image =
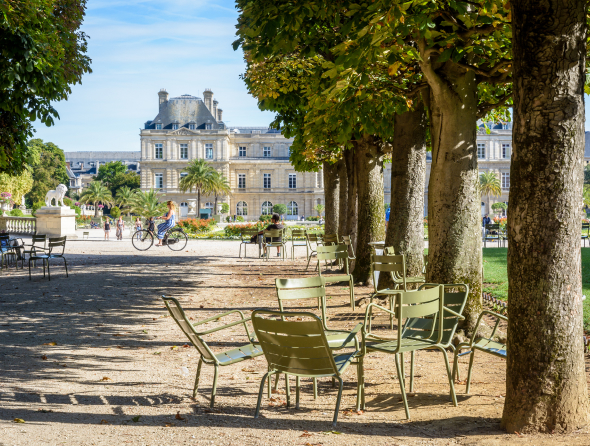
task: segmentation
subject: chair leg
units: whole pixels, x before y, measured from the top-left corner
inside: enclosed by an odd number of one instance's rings
[[[288,374],[285,373],[286,394],[287,407],[290,407],[290,389],[289,378]]]
[[[404,352],[400,353],[401,366],[402,378],[405,387],[405,372],[404,367],[405,369]]]
[[[270,375],[274,372],[268,371],[263,377],[261,382],[259,391],[257,404],[255,413],[254,418],[258,418],[260,413],[261,402],[264,389],[264,385],[267,378],[270,379]]]
[[[349,281],[350,291],[350,295],[351,305],[352,311],[355,311],[355,306],[354,289],[352,276]]]
[[[308,255],[308,260],[306,268],[306,272],[308,270],[310,263],[311,259],[311,255]]]
[[[458,405],[452,376],[452,372],[450,366],[447,353],[445,349],[444,348],[440,348],[440,349],[443,354],[445,361],[450,389],[451,399],[454,406]]]
[[[363,362],[362,357],[358,359],[357,368],[357,393],[356,412],[360,411],[363,405],[363,397],[364,377]]]
[[[470,383],[472,375],[472,369],[474,360],[474,356],[475,350],[472,350],[470,357],[467,380],[466,387],[466,394],[469,394],[470,388]]]
[[[239,249],[239,258],[241,258],[241,254],[242,244],[241,242]]]
[[[313,384],[314,400],[316,400],[318,396],[317,379],[318,378],[313,378]]]
[[[218,378],[218,371],[219,367],[215,364],[213,383],[211,397],[210,408],[213,408],[216,395],[217,384]]]
[[[202,357],[199,361],[193,390],[193,398],[196,398],[196,396],[198,389],[200,375],[203,361],[202,362]]]
[[[455,378],[460,381],[459,372],[459,371],[457,367],[458,358],[457,357],[457,350],[451,343],[450,347],[453,354],[453,366],[452,373],[453,381],[455,381]]]
[[[49,259],[46,260],[47,264],[47,272],[49,281],[51,280],[50,275],[50,270]]]
[[[336,377],[332,377],[332,388],[335,388],[336,387],[335,378]]]
[[[64,256],[63,260],[64,258],[65,269],[66,273],[66,277],[69,277],[67,267],[67,262]]]
[[[410,377],[410,392],[413,393],[414,391],[414,367],[415,355],[415,351],[412,351],[411,354],[411,358]]]
[[[399,355],[397,354],[395,355],[394,355],[397,372],[403,401],[405,410],[406,416],[409,421],[410,417],[409,408],[408,406],[404,383],[402,375],[403,373],[401,367],[400,369],[400,364]]]
[[[28,263],[29,275],[29,280],[31,280],[31,260],[30,258]]]
[[[333,421],[333,427],[336,427],[341,401],[342,394],[343,388],[343,382],[342,378],[338,376],[339,377],[335,377],[339,380],[339,387],[334,416]]]
[[[296,404],[295,408],[298,409],[299,409],[300,396],[300,377],[298,376],[296,376]]]

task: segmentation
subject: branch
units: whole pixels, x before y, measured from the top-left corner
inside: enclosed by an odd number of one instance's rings
[[[453,62],[458,66],[463,68],[467,70],[471,70],[480,76],[487,78],[491,78],[495,76],[498,70],[505,66],[510,65],[512,61],[504,59],[489,70],[485,70],[481,68],[468,64],[461,62]]]
[[[502,96],[497,103],[492,104],[488,104],[478,107],[477,118],[480,119],[484,117],[488,112],[505,104],[506,101],[512,97],[512,92],[510,92]]]

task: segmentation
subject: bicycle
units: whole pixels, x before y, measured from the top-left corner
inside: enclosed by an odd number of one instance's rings
[[[162,241],[162,243],[168,246],[172,251],[182,251],[186,246],[188,241],[188,237],[181,227],[174,227],[167,230]],[[150,231],[146,229],[142,229],[135,232],[132,237],[132,243],[135,249],[141,251],[145,251],[153,245],[154,239],[154,234]]]

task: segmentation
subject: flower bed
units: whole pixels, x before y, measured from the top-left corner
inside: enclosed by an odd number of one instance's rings
[[[214,227],[215,227],[216,223],[214,219],[201,220],[195,219],[187,219],[179,221],[178,225],[188,234],[199,234],[203,233],[208,232]]]

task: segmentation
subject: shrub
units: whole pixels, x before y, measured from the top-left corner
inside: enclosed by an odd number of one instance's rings
[[[237,224],[230,224],[224,228],[224,234],[227,236],[239,236],[244,229],[255,229],[259,231],[266,227],[267,225],[265,222],[260,221],[256,222]]]
[[[72,207],[73,203],[73,202],[70,198],[64,197],[63,201],[66,206],[71,207]]]
[[[236,221],[240,222],[244,222],[245,221],[243,217],[244,216],[237,216],[236,219]]]
[[[319,221],[319,216],[312,216],[310,217],[306,217],[305,221]]]
[[[22,217],[24,216],[23,212],[19,209],[13,209],[13,210],[9,212],[10,217],[11,216],[18,217]]]
[[[213,219],[199,220],[201,219],[187,219],[181,220],[178,224],[185,232],[190,233],[201,233],[210,231],[216,224],[215,220]]]
[[[46,205],[43,201],[39,201],[35,203],[34,203],[31,209],[32,209],[32,215],[35,216],[36,211],[42,207]]]
[[[110,210],[110,214],[112,218],[116,219],[121,215],[121,211],[119,207],[115,206],[113,206]]]
[[[273,207],[273,212],[278,214],[281,216],[286,214],[287,212],[287,206],[284,204],[275,204]]]
[[[221,206],[221,212],[222,214],[226,214],[230,211],[230,207],[228,203],[222,203]]]
[[[264,222],[270,222],[272,216],[270,215],[262,215],[259,217],[259,221]]]
[[[225,219],[227,223],[230,223],[232,220],[233,219],[229,216],[228,215]]]
[[[496,202],[491,205],[491,209],[496,213],[500,213],[502,210],[506,210],[507,209],[507,205],[503,202]]]

